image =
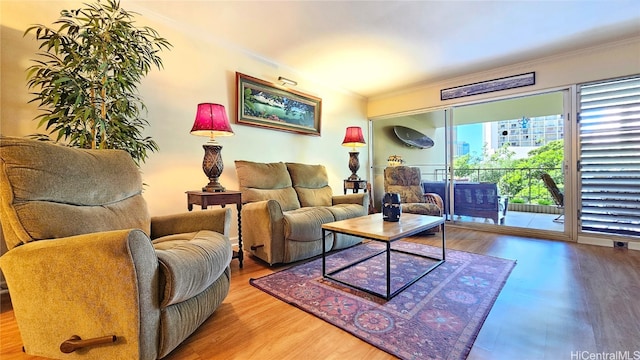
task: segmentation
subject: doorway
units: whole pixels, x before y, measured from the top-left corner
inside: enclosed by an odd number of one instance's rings
[[[515,227],[519,233],[530,235],[542,234],[546,237],[565,239],[570,238],[568,221],[563,215],[571,207],[556,202],[542,179],[543,172],[549,174],[560,191],[569,199],[572,195],[564,193],[564,186],[568,181],[568,159],[570,153],[570,122],[568,118],[571,106],[570,93],[568,89],[548,93],[460,106],[421,113],[371,120],[372,180],[375,194],[383,194],[383,172],[385,167],[392,165],[389,159],[400,160],[403,165],[420,168],[425,191],[438,193],[444,200],[447,219],[453,224],[499,232],[512,232]],[[423,149],[407,147],[393,135],[393,127],[399,125],[409,127],[429,136],[434,142],[433,148]]]
[[[451,163],[450,178],[454,188],[451,194],[452,219],[454,223],[487,225],[513,227],[529,230],[568,234],[565,217],[564,189],[566,157],[571,142],[566,139],[570,125],[568,118],[570,103],[567,90],[510,99],[453,107],[450,138],[451,148]]]

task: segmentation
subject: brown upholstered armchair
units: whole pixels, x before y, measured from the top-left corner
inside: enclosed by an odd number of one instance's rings
[[[28,354],[63,359],[154,359],[164,357],[201,325],[219,306],[228,293],[230,282],[231,245],[228,236],[230,209],[221,209],[150,218],[143,196],[140,172],[128,154],[119,150],[85,150],[20,138],[1,137],[0,142],[0,218],[8,251],[0,260],[0,265],[5,276],[24,348]]]
[[[402,212],[425,215],[436,216],[443,216],[443,203],[442,199],[438,194],[432,193],[424,193],[421,178],[420,169],[416,167],[398,166],[385,168],[384,173],[384,192],[400,193]],[[439,231],[439,227],[435,227],[429,232]]]

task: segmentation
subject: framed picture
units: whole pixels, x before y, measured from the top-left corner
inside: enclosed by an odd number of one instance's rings
[[[501,78],[472,84],[449,88],[441,90],[441,101],[468,96],[509,89],[532,85],[535,85],[535,72],[528,73]]]
[[[237,94],[236,108],[237,112],[236,123],[308,135],[320,136],[321,124],[321,99],[301,92],[289,89],[243,74],[236,72]]]

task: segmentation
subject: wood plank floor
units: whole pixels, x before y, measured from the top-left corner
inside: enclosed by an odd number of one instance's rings
[[[576,359],[595,353],[629,351],[631,357],[640,355],[640,252],[561,242],[487,233],[463,229],[447,228],[447,248],[518,260],[517,264],[489,315],[468,358],[475,359]],[[166,359],[171,360],[230,359],[394,359],[390,355],[315,317],[273,298],[249,285],[249,279],[265,275],[283,267],[271,268],[249,257],[243,270],[233,261],[231,293],[212,317]],[[20,339],[12,310],[5,303],[0,314],[0,359],[38,359],[22,353]],[[413,236],[412,240],[437,245],[438,238]]]

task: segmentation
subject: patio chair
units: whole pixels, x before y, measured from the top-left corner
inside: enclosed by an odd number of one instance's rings
[[[564,194],[560,191],[552,177],[547,173],[542,173],[541,177],[543,181],[545,186],[550,193],[555,203],[560,209],[564,209]],[[565,221],[561,218],[565,215],[563,211],[558,217],[553,220],[555,222],[563,222]]]

